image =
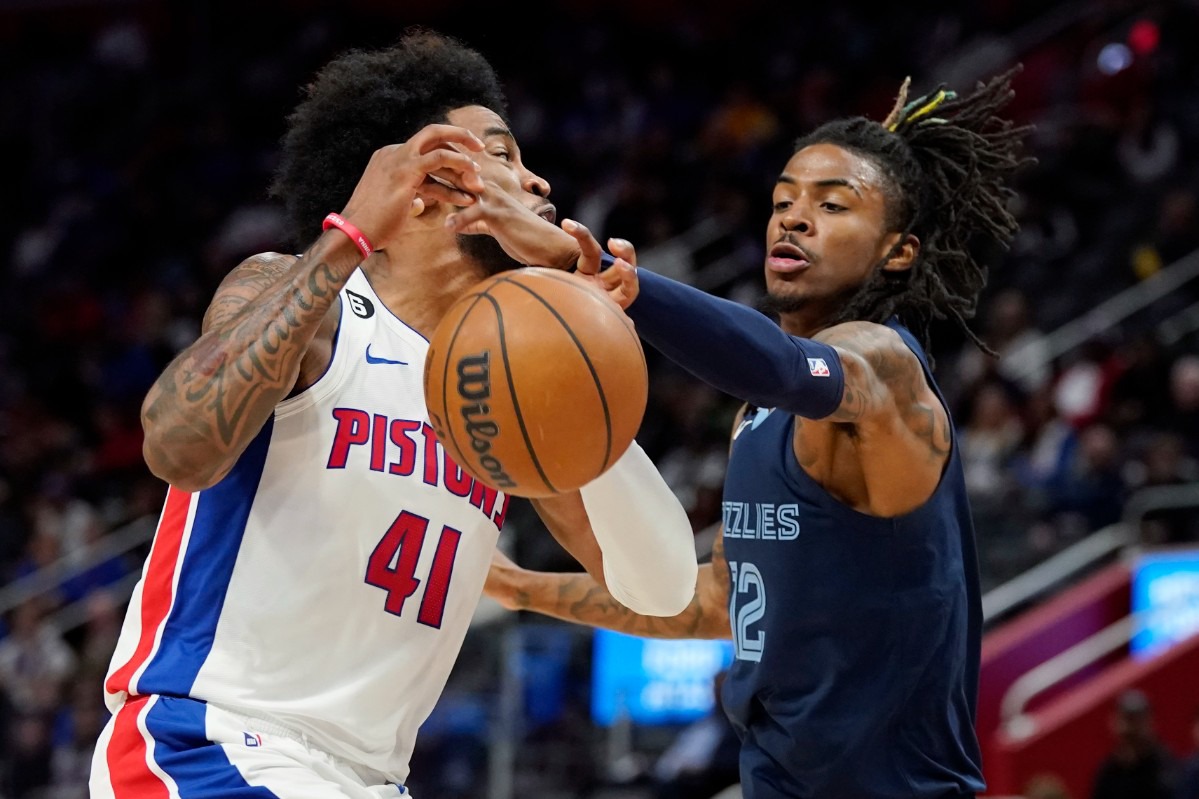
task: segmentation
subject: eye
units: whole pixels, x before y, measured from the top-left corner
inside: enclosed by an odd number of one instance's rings
[[[829,201],[826,201],[821,204],[821,207],[830,212],[835,213],[847,210],[846,207]]]
[[[792,202],[789,200],[780,200],[773,203],[773,211],[776,213],[782,213],[792,206]]]
[[[499,149],[492,152],[492,155],[502,160],[510,162],[512,159],[511,153],[506,149]]]

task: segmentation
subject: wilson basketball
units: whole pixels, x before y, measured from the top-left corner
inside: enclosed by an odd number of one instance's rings
[[[487,485],[515,496],[543,497],[577,489],[603,473],[625,452],[641,425],[647,402],[648,378],[643,349],[631,321],[603,291],[571,273],[546,268],[528,267],[498,274],[481,282],[451,307],[431,338],[424,374],[424,392],[432,426],[449,454],[464,470]]]

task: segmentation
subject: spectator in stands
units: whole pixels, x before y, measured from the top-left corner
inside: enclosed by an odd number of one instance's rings
[[[1075,352],[1066,357],[1066,361],[1054,383],[1054,401],[1059,411],[1068,422],[1080,429],[1104,418],[1107,413],[1111,388],[1119,369],[1119,362],[1115,356],[1116,342],[1114,336],[1089,340]]]
[[[53,711],[62,684],[71,674],[76,665],[77,656],[55,628],[46,619],[46,603],[41,597],[33,597],[14,608],[10,615],[10,634],[0,642],[0,686],[7,692],[17,712],[27,714],[39,714]]]
[[[76,678],[69,691],[70,701],[59,713],[55,723],[50,762],[50,776],[53,799],[89,799],[88,785],[95,742],[109,716],[102,699],[96,691],[93,675],[89,674],[83,678]]]
[[[62,472],[54,471],[44,476],[37,496],[30,502],[29,512],[33,520],[35,533],[51,535],[58,540],[58,557],[73,556],[86,545],[94,530],[102,524],[97,510],[88,502],[80,497],[70,477]]]
[[[124,605],[110,589],[102,588],[87,594],[85,605],[86,615],[83,631],[83,640],[79,648],[78,672],[83,679],[94,678],[97,682],[101,682],[111,660],[121,628]]]
[[[1079,433],[1079,444],[1075,449],[1073,458],[1052,488],[1050,511],[1058,525],[1065,528],[1080,527],[1084,533],[1094,531],[1120,520],[1127,493],[1127,488],[1122,472],[1120,441],[1109,425],[1097,423],[1089,426]]]
[[[1009,466],[1024,436],[1023,427],[1010,391],[1000,382],[990,381],[980,385],[972,400],[966,421],[959,435],[960,453],[963,464],[966,485],[977,512],[981,514],[1002,508],[1009,498],[1013,485]]]
[[[1011,464],[1012,475],[1025,493],[1025,500],[1030,508],[1044,515],[1049,508],[1050,498],[1056,486],[1066,479],[1076,458],[1079,443],[1077,431],[1062,419],[1054,404],[1050,388],[1047,384],[1029,396],[1024,404],[1023,411],[1024,438]]]
[[[1026,294],[1016,289],[1006,289],[992,297],[983,338],[999,356],[998,360],[976,348],[967,348],[962,352],[958,366],[962,378],[969,382],[980,381],[993,374],[1016,385],[1026,393],[1035,392],[1051,379],[1051,362],[1044,333],[1036,326]]]
[[[1176,780],[1176,757],[1160,740],[1154,730],[1151,704],[1147,696],[1139,690],[1131,689],[1118,696],[1112,719],[1112,732],[1115,737],[1115,746],[1101,764],[1095,776],[1091,799],[1173,799]]]

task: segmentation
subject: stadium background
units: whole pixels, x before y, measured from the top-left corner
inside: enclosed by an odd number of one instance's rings
[[[1199,668],[1193,637],[1169,647],[1161,670],[1130,657],[1127,634],[1038,699],[1055,730],[1031,756],[1020,747],[1037,735],[997,738],[999,703],[1019,675],[1112,622],[1128,621],[1136,554],[1150,548],[1199,546],[1195,485],[1199,477],[1199,286],[1199,158],[1199,9],[1194,2],[909,2],[866,12],[849,3],[586,2],[481,4],[462,2],[256,2],[136,0],[3,0],[0,4],[0,501],[0,612],[0,797],[82,797],[91,745],[103,717],[98,690],[127,594],[164,492],[140,460],[139,402],[161,367],[196,335],[202,310],[221,276],[248,253],[281,248],[280,213],[265,196],[285,116],[314,70],[343,47],[384,44],[415,22],[460,35],[489,56],[508,85],[513,124],[529,164],[551,181],[559,212],[636,243],[644,263],[716,293],[749,302],[757,296],[770,186],[796,135],[835,115],[884,115],[906,74],[920,91],[942,81],[960,87],[1021,61],[1014,115],[1038,127],[1030,146],[1039,163],[1020,178],[1016,209],[1023,228],[1010,251],[997,253],[975,327],[1005,358],[990,364],[947,325],[936,330],[938,373],[955,415],[978,527],[985,590],[991,591],[988,651],[998,671],[984,669],[985,741],[992,785],[1016,794],[1034,772],[1057,772],[1078,799],[1107,746],[1109,700],[1131,684],[1147,690],[1175,753],[1188,754],[1199,686],[1160,673]],[[589,631],[501,613],[485,602],[444,698],[418,746],[411,786],[418,797],[650,796],[653,759],[681,733],[684,724],[598,723],[592,716],[593,639]],[[691,513],[701,556],[714,534],[732,404],[651,354],[651,401],[640,438]],[[501,540],[524,566],[572,568],[529,510],[518,502]]]

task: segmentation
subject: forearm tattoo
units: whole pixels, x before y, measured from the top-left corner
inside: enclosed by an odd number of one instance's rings
[[[645,616],[632,611],[620,603],[588,574],[545,574],[539,586],[516,592],[515,600],[519,607],[565,620],[636,635],[658,638],[730,638],[731,632],[728,617],[728,567],[724,559],[722,537],[718,536],[713,548],[712,563],[701,565],[696,593],[688,607],[678,615],[671,617]]]

